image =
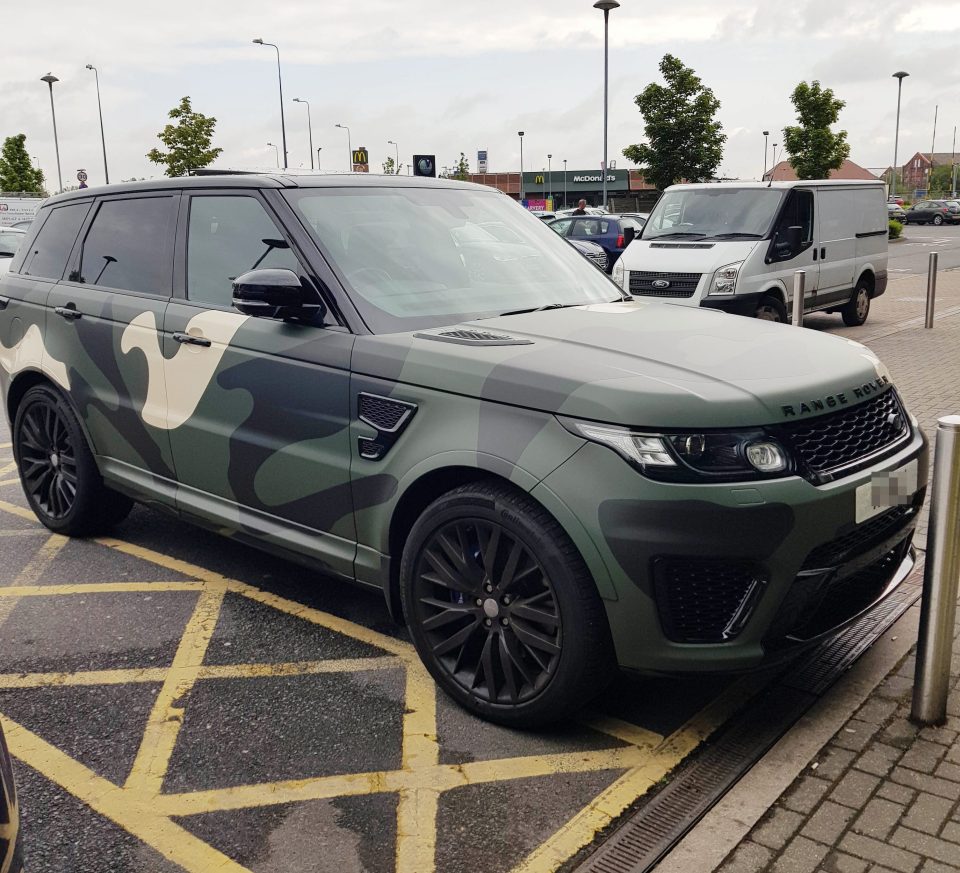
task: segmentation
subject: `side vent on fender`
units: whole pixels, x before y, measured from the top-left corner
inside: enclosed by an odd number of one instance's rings
[[[360,421],[374,429],[377,433],[374,438],[362,437],[358,438],[358,450],[362,459],[377,461],[381,460],[398,439],[409,423],[418,408],[415,404],[363,392],[358,397],[358,416]]]
[[[458,329],[429,333],[414,333],[416,338],[466,345],[481,346],[501,346],[510,345],[533,344],[533,340],[515,338],[509,335],[495,334],[484,330],[468,329]]]

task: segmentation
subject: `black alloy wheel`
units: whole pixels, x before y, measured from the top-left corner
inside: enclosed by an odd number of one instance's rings
[[[432,676],[450,697],[482,718],[515,727],[533,727],[568,717],[601,691],[617,671],[605,610],[595,583],[575,545],[554,518],[534,499],[505,483],[479,481],[458,487],[433,501],[415,522],[405,544],[400,569],[400,588],[406,620],[417,651]]]
[[[111,490],[104,485],[78,419],[68,401],[52,386],[38,385],[28,390],[17,407],[13,429],[14,453],[25,495],[37,518],[51,531],[70,536],[88,536],[108,529],[128,515],[133,503],[129,498]]]
[[[472,519],[452,521],[434,531],[423,546],[415,571],[414,591],[416,616],[439,663],[467,692],[489,702],[515,705],[534,698],[549,682],[556,669],[564,639],[557,601],[544,569],[523,542],[496,523]]]

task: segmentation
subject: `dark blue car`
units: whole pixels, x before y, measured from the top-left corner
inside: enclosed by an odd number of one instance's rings
[[[630,227],[637,236],[642,229],[642,223],[633,217],[606,214],[601,215],[572,216],[561,218],[549,223],[550,227],[562,236],[568,239],[584,240],[598,244],[603,248],[607,256],[606,272],[610,272],[629,242],[629,233],[624,232]]]

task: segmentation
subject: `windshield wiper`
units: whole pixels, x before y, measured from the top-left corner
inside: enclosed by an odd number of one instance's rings
[[[670,238],[674,238],[691,237],[698,238],[706,236],[706,234],[698,232],[669,232],[671,233],[660,234],[643,238],[647,240],[652,240]]]
[[[742,232],[732,232],[707,236],[705,240],[719,240],[742,239],[762,239],[763,235],[759,234]]]
[[[552,309],[569,308],[588,304],[582,302],[576,303],[550,303],[539,306],[509,311],[502,312],[497,315],[491,317],[500,317],[519,314],[524,314]]]

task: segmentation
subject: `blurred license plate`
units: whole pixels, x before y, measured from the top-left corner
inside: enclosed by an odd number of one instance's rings
[[[910,504],[918,488],[918,462],[914,460],[900,468],[892,471],[872,473],[870,481],[858,487],[856,491],[856,523],[861,523],[893,506]]]

